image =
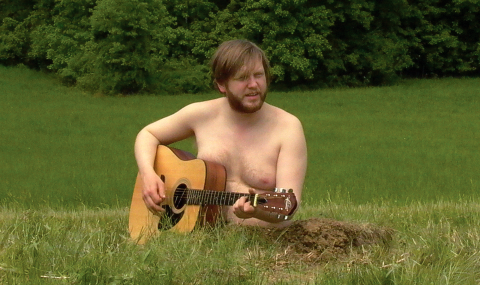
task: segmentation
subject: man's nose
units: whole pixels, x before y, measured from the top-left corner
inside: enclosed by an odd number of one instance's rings
[[[248,80],[247,85],[250,89],[251,88],[257,87],[258,83],[256,79],[252,74],[251,76],[249,76],[247,80]]]

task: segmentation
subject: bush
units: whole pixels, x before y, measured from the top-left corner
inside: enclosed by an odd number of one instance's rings
[[[28,33],[24,26],[16,20],[9,17],[4,17],[2,23],[0,27],[0,57],[1,63],[6,64],[12,64],[17,63],[22,61],[20,60],[26,52],[25,49],[28,47],[27,42]]]
[[[275,84],[287,86],[354,86],[391,84],[403,76],[472,75],[480,67],[480,22],[476,21],[480,12],[480,0],[424,0],[410,3],[406,0],[377,1],[369,0],[243,0],[222,1],[218,0],[131,0],[52,0],[20,1],[6,0],[5,9],[0,10],[0,63],[5,65],[24,64],[33,67],[57,72],[65,82],[78,85],[90,90],[107,94],[144,92],[161,93],[203,92],[211,86],[207,64],[216,47],[225,40],[240,38],[252,40],[265,50],[270,60]]]
[[[289,0],[264,0],[260,1],[248,0],[240,4],[240,8],[234,14],[236,19],[239,19],[239,25],[238,34],[246,38],[258,42],[270,59],[272,67],[272,75],[276,82],[289,81],[295,82],[301,79],[313,79],[315,71],[323,59],[325,51],[332,48],[326,37],[331,33],[330,29],[333,24],[333,15],[331,10],[312,1],[302,0],[293,1]]]
[[[90,22],[92,37],[83,47],[78,59],[70,63],[72,72],[77,76],[78,83],[85,88],[106,93],[131,93],[146,89],[151,84],[159,69],[166,61],[169,49],[167,44],[172,35],[170,26],[173,20],[168,14],[164,6],[160,0],[99,0],[90,17]]]
[[[33,9],[33,4],[31,1],[23,0],[4,0],[2,4],[2,9],[0,9],[0,63],[3,64],[9,65],[21,63],[26,63],[27,54],[29,46],[29,32],[24,23],[25,19],[28,18]]]
[[[441,75],[445,75],[468,74],[478,69],[480,64],[477,48],[480,43],[480,23],[474,18],[478,18],[480,10],[480,1],[476,0],[455,0],[442,2],[438,0],[426,0],[417,5],[412,8],[418,16],[416,22],[409,23],[415,25],[416,35],[420,43],[416,48],[411,50],[417,56],[414,71],[422,76],[428,75],[432,76]]]

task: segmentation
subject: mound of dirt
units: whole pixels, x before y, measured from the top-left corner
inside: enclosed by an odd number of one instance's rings
[[[285,255],[291,258],[292,254],[306,262],[323,262],[344,257],[350,252],[352,248],[359,247],[363,245],[382,244],[387,244],[393,239],[394,229],[383,228],[369,224],[356,224],[329,219],[311,218],[312,219],[294,221],[289,227],[281,229],[272,229],[265,231],[266,238],[274,242],[278,242],[285,246]]]

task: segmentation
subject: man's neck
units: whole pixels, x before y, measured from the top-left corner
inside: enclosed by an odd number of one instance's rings
[[[266,103],[263,104],[261,108],[257,111],[251,113],[241,112],[238,111],[231,108],[227,101],[227,100],[224,101],[227,103],[225,104],[229,106],[225,108],[225,114],[229,122],[233,125],[234,125],[242,127],[246,127],[255,125],[262,121],[264,117],[265,110],[266,106],[265,107]]]

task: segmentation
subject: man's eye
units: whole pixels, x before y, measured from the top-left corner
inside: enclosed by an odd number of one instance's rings
[[[264,73],[257,73],[254,75],[256,78],[260,78],[264,76]]]

